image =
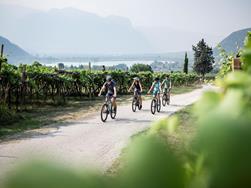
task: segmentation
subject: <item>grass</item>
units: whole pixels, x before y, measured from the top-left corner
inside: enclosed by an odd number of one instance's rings
[[[86,98],[81,99],[77,98],[71,98],[66,104],[62,105],[56,105],[52,103],[47,105],[27,106],[27,109],[28,110],[16,113],[13,112],[11,117],[7,120],[1,121],[0,119],[0,140],[3,140],[14,134],[23,132],[29,130],[31,130],[58,123],[68,121],[75,120],[79,118],[83,118],[88,115],[88,113],[99,110],[100,107],[104,100],[104,98],[101,97],[90,100]],[[173,94],[179,94],[189,92],[193,91],[192,90],[200,88],[200,86],[188,86],[184,87],[175,87],[171,90]],[[118,104],[131,103],[131,95],[126,95],[118,98]],[[148,99],[152,96],[144,96],[144,99]]]
[[[173,114],[174,116],[175,114],[178,118],[181,126],[184,127],[188,128],[189,125],[191,125],[191,123],[196,121],[196,116],[195,118],[192,114],[192,111],[193,105],[188,105],[190,106],[187,106],[179,111]]]
[[[172,115],[178,117],[179,121],[179,125],[177,129],[175,134],[171,135],[166,134],[161,132],[159,136],[163,137],[163,138],[173,145],[173,148],[178,152],[185,150],[190,150],[187,146],[195,131],[195,126],[191,126],[196,122],[196,117],[192,115],[192,111],[193,105],[190,105]],[[114,161],[112,165],[106,172],[107,175],[112,176],[116,175],[119,171],[119,170],[123,168],[123,162],[129,147],[125,147],[122,151],[119,158],[118,158]],[[145,130],[131,137],[131,141],[133,142],[133,140],[140,136],[143,136],[147,134],[149,130]]]
[[[171,91],[172,94],[181,94],[190,92],[196,89],[198,89],[202,87],[201,85],[191,85],[187,86],[183,86],[177,87],[173,87]]]

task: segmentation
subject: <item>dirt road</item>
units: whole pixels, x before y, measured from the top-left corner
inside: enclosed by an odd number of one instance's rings
[[[111,120],[109,117],[107,123],[102,123],[100,119],[100,115],[99,111],[92,114],[87,118],[77,121],[73,121],[59,126],[32,131],[30,134],[23,134],[24,136],[18,140],[5,142],[0,143],[0,181],[4,176],[4,174],[15,166],[19,161],[29,160],[33,157],[42,157],[50,160],[63,162],[66,166],[75,167],[90,165],[102,170],[106,170],[119,155],[122,149],[128,142],[131,136],[148,128],[152,122],[175,112],[185,106],[195,102],[201,95],[204,91],[211,88],[210,86],[205,86],[201,89],[197,89],[192,92],[171,97],[171,105],[167,107],[162,107],[161,112],[154,115],[151,114],[150,109],[150,100],[144,101],[142,110],[135,113],[131,111],[131,104],[120,106],[118,106],[118,112],[116,120]]]

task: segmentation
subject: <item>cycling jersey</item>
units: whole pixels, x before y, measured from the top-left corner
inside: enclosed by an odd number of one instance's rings
[[[112,80],[111,82],[107,82],[106,81],[105,86],[107,90],[107,94],[105,95],[109,96],[113,96],[114,94],[114,88],[116,85],[116,83]]]
[[[156,81],[153,87],[153,94],[154,96],[160,93],[160,81],[157,82]]]
[[[138,84],[136,81],[134,84],[134,92],[135,92],[139,95],[141,95],[141,90],[139,81]]]
[[[171,85],[171,80],[169,79],[164,79],[163,83],[161,84],[164,84],[164,89],[169,89]]]

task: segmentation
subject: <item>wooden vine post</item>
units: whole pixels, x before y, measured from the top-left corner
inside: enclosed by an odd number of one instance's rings
[[[239,70],[241,70],[241,63],[242,65],[240,58],[234,58],[232,64],[232,71]]]

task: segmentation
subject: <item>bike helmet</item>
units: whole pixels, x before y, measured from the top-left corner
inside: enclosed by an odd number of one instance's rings
[[[159,81],[160,80],[159,77],[157,77],[153,80],[155,81]]]
[[[109,74],[106,78],[107,81],[112,81],[112,78]]]
[[[139,81],[140,79],[137,77],[133,78],[135,81]]]

